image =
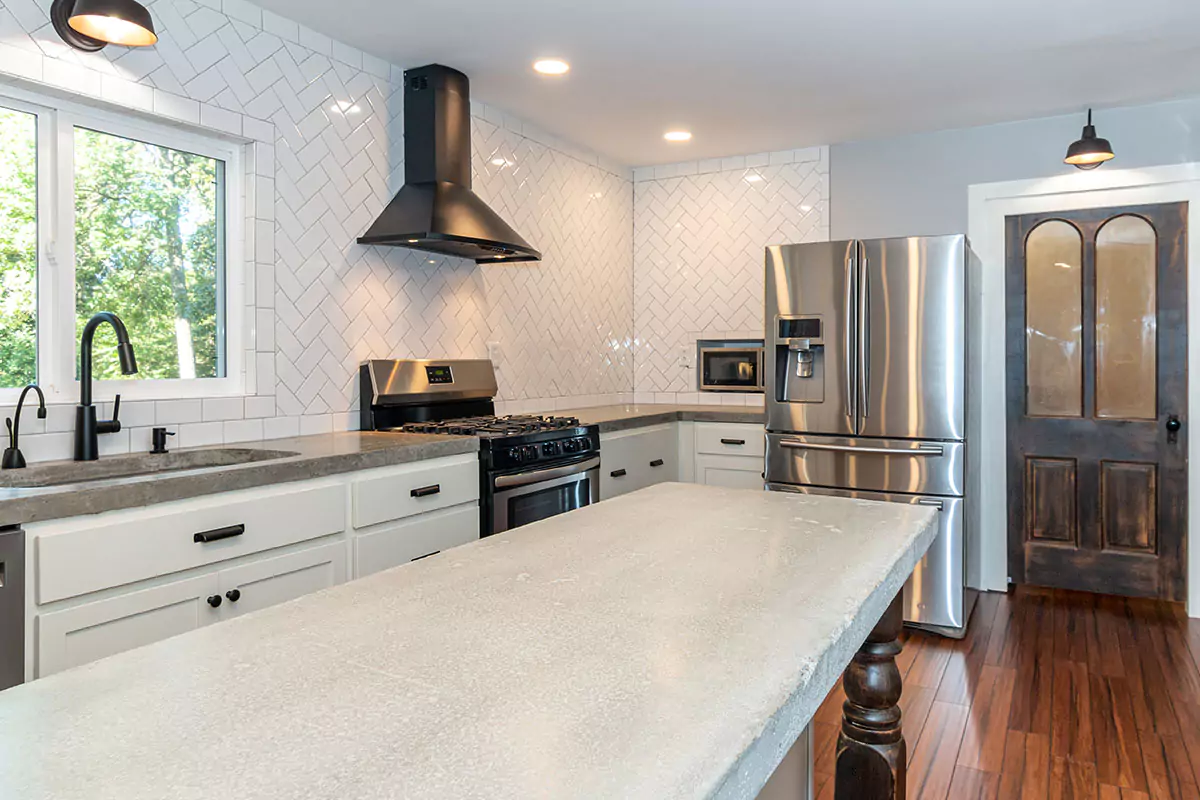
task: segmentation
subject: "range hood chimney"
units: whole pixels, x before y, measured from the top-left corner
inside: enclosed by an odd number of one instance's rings
[[[436,64],[408,70],[404,74],[404,132],[405,184],[372,225],[357,241],[361,244],[397,246],[474,260],[478,263],[497,263],[541,260],[541,255],[471,190],[471,167],[469,81],[464,73]]]

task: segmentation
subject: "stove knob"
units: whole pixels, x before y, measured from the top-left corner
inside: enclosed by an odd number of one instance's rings
[[[508,450],[507,456],[514,461],[519,462],[523,460],[523,450],[519,447],[513,447]]]
[[[542,444],[542,454],[547,457],[556,455],[558,454],[557,443],[553,442],[547,442]]]
[[[585,439],[578,439],[573,441],[577,442],[576,443],[576,449],[581,452],[589,449],[590,444],[589,440]]]
[[[538,448],[534,445],[527,445],[524,449],[525,456],[527,460],[536,460],[538,456]]]

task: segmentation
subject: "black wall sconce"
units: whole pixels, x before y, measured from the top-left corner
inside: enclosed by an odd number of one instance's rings
[[[1087,170],[1095,169],[1103,163],[1114,158],[1112,147],[1107,139],[1097,137],[1095,129],[1092,123],[1092,112],[1089,108],[1087,123],[1083,129],[1081,138],[1070,145],[1064,159],[1064,163],[1070,164],[1080,169]]]
[[[158,39],[149,10],[135,0],[53,0],[50,13],[52,24],[59,35],[70,47],[87,52],[98,51],[110,43],[130,47],[141,47],[154,45]]]

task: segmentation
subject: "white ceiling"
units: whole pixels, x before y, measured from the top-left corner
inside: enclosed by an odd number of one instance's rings
[[[262,6],[405,68],[437,61],[468,73],[474,97],[528,120],[557,135],[632,166],[774,150],[1019,119],[1200,93],[1200,2],[1190,0],[685,0],[256,0]],[[546,79],[531,70],[533,59],[560,56],[573,65],[569,76]],[[682,145],[663,142],[661,133],[676,126],[694,131],[693,141]],[[1096,118],[1103,136],[1103,113]]]

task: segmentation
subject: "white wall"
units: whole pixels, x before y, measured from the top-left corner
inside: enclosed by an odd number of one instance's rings
[[[539,265],[478,267],[472,262],[354,244],[403,179],[400,69],[241,0],[158,0],[151,6],[161,40],[154,48],[134,50],[111,46],[94,55],[67,49],[48,23],[49,0],[7,0],[0,8],[0,85],[21,85],[164,120],[246,143],[253,172],[240,187],[248,208],[246,293],[250,323],[241,343],[247,352],[246,394],[233,398],[124,404],[125,432],[101,437],[102,453],[148,449],[150,426],[162,424],[179,430],[178,445],[188,446],[345,429],[356,425],[355,368],[363,358],[417,356],[486,357],[490,340],[500,343],[500,400],[511,410],[617,401],[632,390],[632,188],[630,171],[561,141],[479,102],[472,105],[476,189],[546,256]],[[30,459],[69,458],[73,409],[64,405],[43,422],[25,414],[23,448]],[[512,162],[499,169],[488,163],[495,153]],[[355,105],[358,111],[338,113],[337,102]]]
[[[1061,163],[1067,145],[1079,137],[1086,114],[1080,114],[834,145],[830,147],[831,191],[830,225],[832,239],[966,233],[968,220],[967,189],[969,185],[1067,174],[1078,171]],[[1106,170],[1200,161],[1200,97],[1168,103],[1096,110],[1093,118],[1099,135],[1110,139],[1117,157]]]
[[[763,338],[764,246],[775,243],[821,241],[828,238],[829,161],[827,148],[820,147],[635,169],[634,297],[635,363],[635,396],[638,402],[705,402],[735,404],[762,404],[762,394],[698,394],[694,360],[697,338]]]

